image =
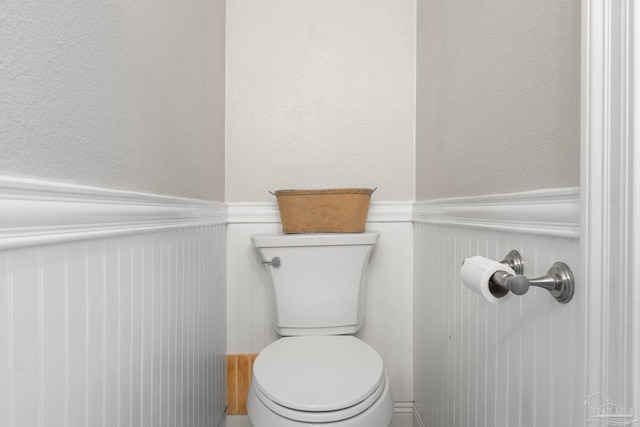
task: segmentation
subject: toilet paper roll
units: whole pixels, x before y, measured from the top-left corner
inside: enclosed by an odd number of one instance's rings
[[[489,285],[489,281],[492,275],[498,271],[504,271],[515,276],[514,270],[507,265],[498,262],[481,256],[474,256],[469,258],[465,259],[460,271],[460,277],[464,285],[473,291],[482,296],[488,301],[494,304],[502,303],[510,299],[514,295],[510,292],[503,296],[498,293],[492,292]]]

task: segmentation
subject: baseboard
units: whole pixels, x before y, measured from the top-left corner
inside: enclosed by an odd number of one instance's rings
[[[216,425],[216,427],[226,427],[227,414],[227,410],[226,407],[221,417]]]
[[[414,403],[410,401],[398,401],[394,402],[394,414],[399,415],[412,415],[414,410]]]
[[[426,427],[415,407],[414,402],[394,402],[394,421],[391,427],[403,427],[407,426],[416,427]]]
[[[0,177],[0,250],[12,248],[110,236],[227,223],[227,207],[225,203],[114,190],[44,181]]]
[[[416,427],[426,427],[426,425],[422,419],[414,404],[412,405],[413,415],[413,426]]]
[[[426,427],[415,408],[414,402],[395,402],[394,407],[394,414],[392,423],[392,427]],[[250,425],[247,415],[232,415],[226,412],[225,417],[227,422],[227,427],[249,427]]]

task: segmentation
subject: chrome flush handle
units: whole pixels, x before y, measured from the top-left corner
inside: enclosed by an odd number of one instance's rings
[[[263,259],[262,264],[270,265],[276,268],[280,267],[282,264],[282,262],[280,257],[274,257],[273,259],[269,260],[264,260]]]

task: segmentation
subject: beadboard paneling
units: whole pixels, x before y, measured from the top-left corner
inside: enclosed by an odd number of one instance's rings
[[[219,224],[29,247],[0,251],[0,425],[10,427],[33,426],[167,426],[171,425],[216,426],[225,412],[225,269],[226,225]]]
[[[374,347],[383,358],[396,401],[413,401],[413,362],[412,321],[413,264],[412,225],[410,221],[410,205],[402,217],[408,220],[396,222],[383,220],[384,214],[379,215],[382,222],[368,222],[367,229],[381,232],[379,241],[372,253],[367,271],[368,279],[365,320],[359,336]],[[278,337],[270,324],[265,283],[268,277],[257,252],[250,241],[250,234],[279,232],[281,228],[279,223],[268,220],[261,222],[249,222],[259,220],[260,216],[250,211],[243,213],[241,223],[233,212],[237,209],[231,204],[228,239],[227,342],[229,353],[258,353]]]
[[[535,426],[556,427],[581,426],[585,425],[584,390],[584,297],[580,277],[579,240],[571,238],[418,222],[414,224],[415,278],[414,300],[415,402],[420,417],[428,427],[476,426],[481,427],[514,427]],[[463,257],[478,255],[500,260],[512,249],[519,249],[525,260],[525,275],[532,277],[542,276],[555,261],[567,262],[576,276],[576,292],[573,300],[565,305],[557,303],[545,290],[532,288],[528,294],[499,305],[490,304],[461,284],[458,274]]]

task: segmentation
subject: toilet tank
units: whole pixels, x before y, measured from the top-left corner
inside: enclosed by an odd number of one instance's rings
[[[362,233],[348,234],[263,234],[251,236],[252,242],[259,252],[263,261],[270,261],[276,258],[280,259],[280,266],[265,263],[270,279],[268,291],[271,321],[277,333],[284,336],[353,334],[360,329],[364,315],[366,269],[370,254],[380,235],[375,230]]]

